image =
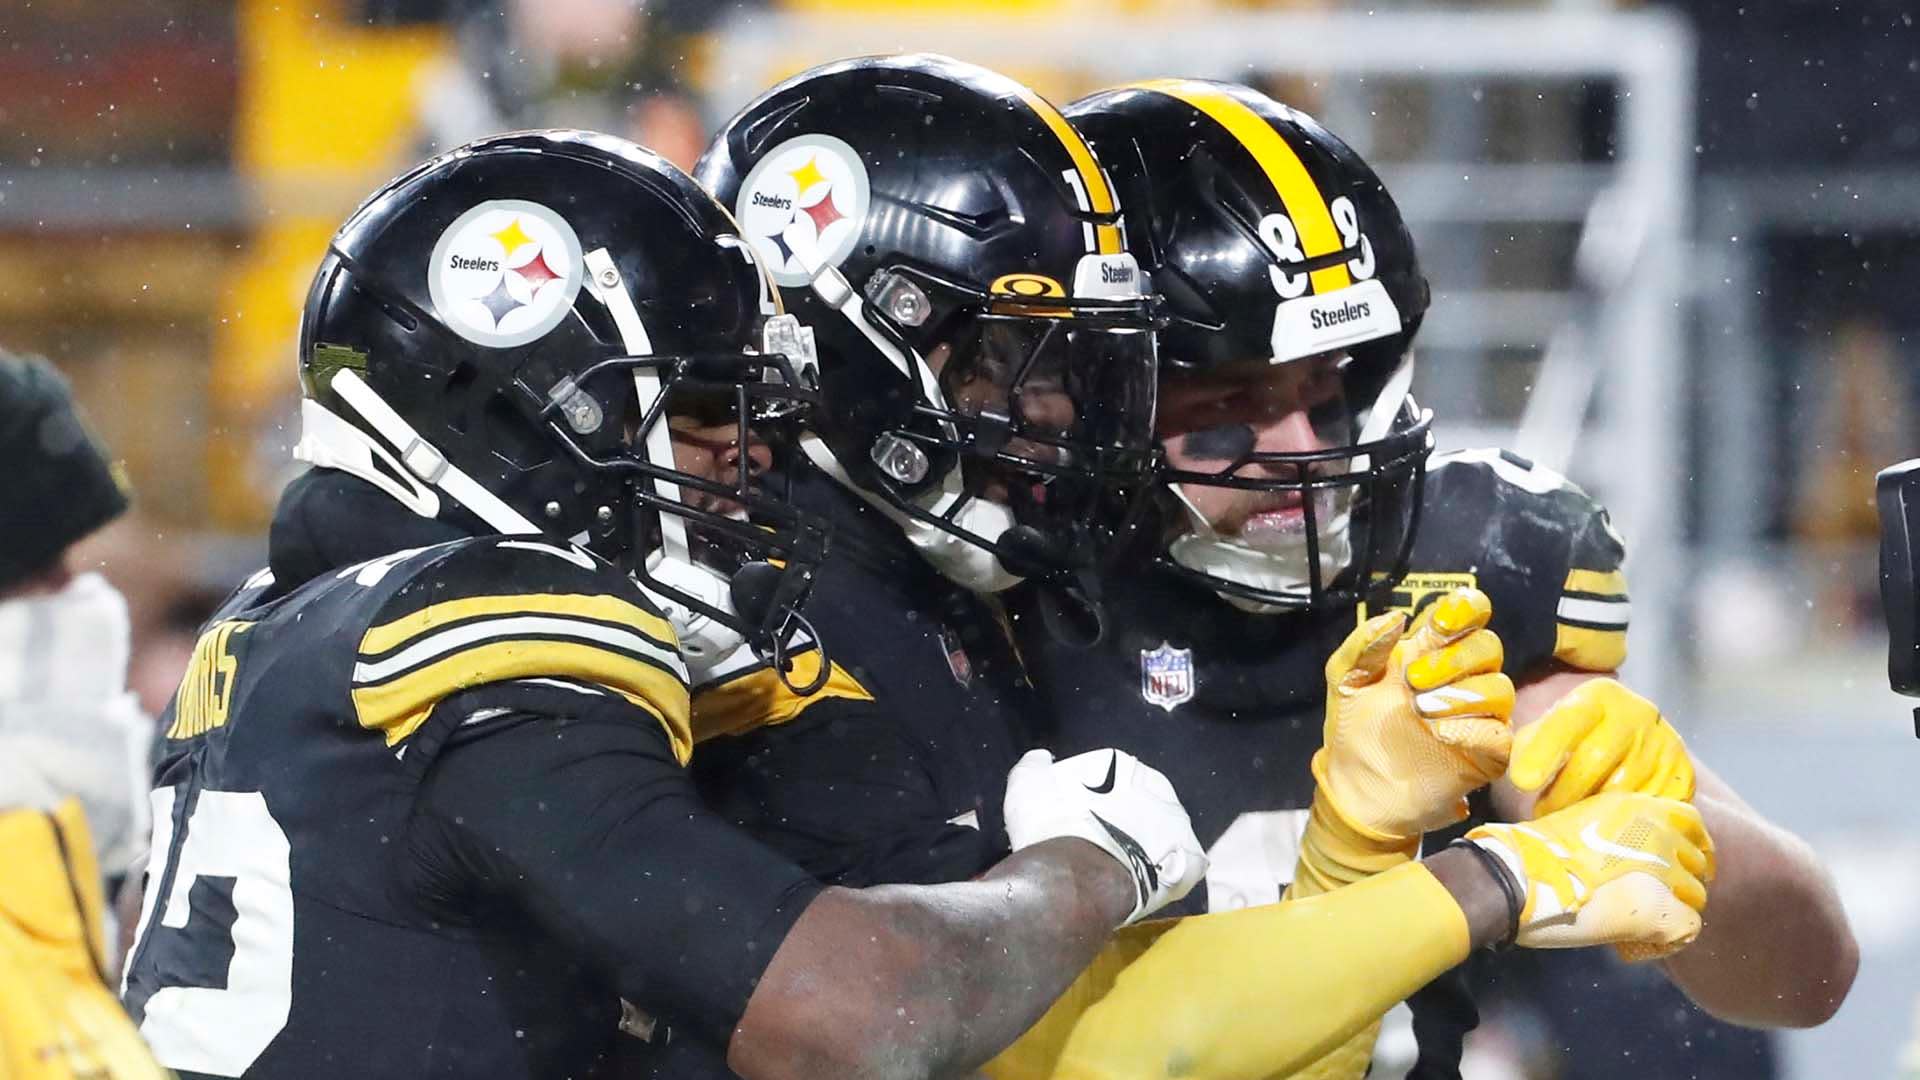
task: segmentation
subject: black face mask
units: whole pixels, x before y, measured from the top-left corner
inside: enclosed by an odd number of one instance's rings
[[[1145,491],[1152,466],[1152,426],[1157,369],[1153,329],[1145,305],[1079,304],[1057,312],[995,311],[970,318],[953,346],[938,380],[949,407],[945,416],[965,445],[969,487],[978,492],[992,485],[1003,487],[1019,533],[1013,555],[1023,576],[1045,576],[1047,569],[1074,570],[1090,564],[1098,537],[1112,530],[1115,507]]]
[[[1254,423],[1236,418],[1181,435],[1162,475],[1161,520],[1167,538],[1176,539],[1191,528],[1187,509],[1174,497],[1173,484],[1193,498],[1195,488],[1259,493],[1277,507],[1296,509],[1301,517],[1296,527],[1282,522],[1268,538],[1251,531],[1221,538],[1259,552],[1265,539],[1298,560],[1298,588],[1270,588],[1178,563],[1162,550],[1156,564],[1224,595],[1272,608],[1325,610],[1350,605],[1402,576],[1417,522],[1424,463],[1430,449],[1429,420],[1404,403],[1384,436],[1364,444],[1358,442],[1359,418],[1348,404],[1355,399],[1348,369],[1342,369],[1342,392],[1327,394],[1306,407],[1307,418],[1322,449],[1307,451],[1261,451]]]

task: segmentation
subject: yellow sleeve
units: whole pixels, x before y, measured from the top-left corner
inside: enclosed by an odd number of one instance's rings
[[[1459,906],[1425,867],[1412,862],[1323,896],[1139,927],[1117,939],[1038,1025],[984,1071],[995,1080],[1144,1080],[1151,1077],[1180,1077],[1186,1080],[1254,1080],[1292,1072],[1324,1056],[1413,992],[1468,956],[1469,930]]]
[[[1285,895],[1290,899],[1302,899],[1327,893],[1387,871],[1411,861],[1418,851],[1419,837],[1402,840],[1380,836],[1345,819],[1325,794],[1324,784],[1317,784],[1292,881]],[[1318,777],[1324,759],[1316,754],[1314,769]]]
[[[1285,896],[1288,901],[1323,895],[1409,862],[1419,842],[1396,846],[1345,821],[1317,787],[1292,882]],[[1327,1054],[1292,1074],[1295,1080],[1357,1080],[1368,1071],[1381,1022],[1376,1017]]]

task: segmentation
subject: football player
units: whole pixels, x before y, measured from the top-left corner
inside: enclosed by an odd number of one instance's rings
[[[725,709],[730,737],[702,745],[695,770],[719,807],[826,880],[847,883],[958,880],[978,874],[1005,850],[1003,826],[992,814],[1005,765],[1033,736],[1032,687],[995,594],[1024,578],[1037,590],[1034,620],[1069,636],[1098,614],[1094,551],[1140,475],[1132,450],[1150,412],[1152,310],[1125,242],[1114,192],[1082,139],[1047,102],[1007,78],[936,56],[857,59],[812,70],[768,92],[729,122],[695,172],[734,212],[795,309],[806,313],[820,340],[823,407],[812,416],[795,489],[835,521],[835,559],[823,570],[810,616],[833,648],[825,690],[794,701],[760,662],[720,666],[695,693],[696,713]],[[1539,865],[1496,876],[1461,851],[1327,903],[1194,927],[1185,935],[1222,966],[1346,950],[1369,979],[1340,997],[1305,977],[1270,1002],[1300,1002],[1291,1031],[1303,1053],[1368,1018],[1464,956],[1468,945],[1511,932],[1499,884],[1536,884],[1562,871]],[[1411,692],[1385,659],[1485,651],[1484,613],[1475,608],[1454,627],[1416,630],[1397,654],[1403,622],[1381,623],[1343,654],[1357,695],[1339,709],[1351,745],[1375,745],[1379,719],[1411,713]],[[1639,803],[1619,812],[1671,843],[1691,827]],[[1382,911],[1392,911],[1408,931],[1386,952],[1364,953]],[[657,1075],[697,1075],[696,1049],[680,1040]],[[1496,735],[1471,787],[1505,768],[1505,746]],[[1483,714],[1457,713],[1503,733],[1503,701],[1489,695]]]
[[[683,769],[697,735],[688,712],[687,659],[742,644],[777,657],[819,551],[815,528],[756,478],[748,425],[807,404],[810,348],[724,209],[665,161],[617,138],[536,131],[483,140],[426,163],[374,194],[337,233],[311,288],[299,345],[306,473],[283,496],[272,530],[269,565],[229,599],[206,629],[164,724],[168,746],[157,771],[153,860],[123,996],[159,1061],[187,1076],[588,1076],[614,1056],[623,1001],[714,1042],[743,1077],[932,1075],[971,1069],[1028,1025],[1115,928],[1178,896],[1202,867],[1185,815],[1161,776],[1124,755],[1024,762],[1008,782],[1003,816],[1021,844],[974,883],[865,890],[829,888],[704,810]]]
[[[786,691],[764,660],[747,654],[708,670],[695,692],[702,723],[737,736],[704,747],[695,773],[719,778],[712,797],[823,877],[846,883],[965,880],[996,860],[1004,848],[999,791],[1008,769],[1027,747],[1028,684],[996,594],[1027,577],[1063,598],[1083,589],[1107,498],[1143,476],[1151,440],[1154,318],[1133,256],[1125,251],[1112,194],[1084,143],[1052,105],[1009,78],[940,57],[892,57],[847,61],[807,71],[760,96],[723,128],[695,173],[736,216],[744,236],[818,342],[821,395],[788,469],[799,505],[832,521],[834,557],[822,568],[807,616],[830,647],[822,690],[803,700]],[[819,678],[817,652],[795,657],[800,676]]]
[[[1498,647],[1407,669],[1426,714],[1445,726],[1503,671],[1514,683],[1512,779],[1494,792],[1494,818],[1519,822],[1602,792],[1635,791],[1693,801],[1720,850],[1720,873],[1698,945],[1662,959],[1665,972],[1706,1010],[1748,1025],[1809,1025],[1829,1017],[1849,988],[1857,953],[1828,875],[1804,844],[1766,821],[1693,757],[1658,709],[1611,677],[1625,656],[1628,609],[1622,542],[1601,506],[1559,475],[1503,451],[1426,455],[1428,416],[1407,397],[1411,342],[1429,300],[1407,229],[1382,183],[1351,149],[1312,119],[1242,86],[1173,79],[1095,95],[1066,110],[1109,168],[1129,208],[1129,239],[1167,303],[1157,428],[1169,459],[1166,487],[1139,559],[1153,568],[1109,593],[1110,633],[1095,650],[1068,650],[1038,634],[1022,639],[1054,724],[1042,737],[1065,752],[1092,738],[1164,760],[1212,857],[1206,882],[1178,910],[1228,910],[1322,891],[1411,854],[1420,834],[1466,816],[1458,791],[1420,791],[1427,769],[1381,770],[1372,788],[1329,775],[1338,747],[1320,742],[1321,656],[1353,626],[1354,612],[1420,611],[1446,591],[1468,585],[1490,596]],[[1415,1013],[1424,1069],[1452,1073],[1472,1010],[1436,992]],[[1358,1045],[1327,1074],[1363,1072],[1368,1054]],[[1627,945],[1621,955],[1644,959],[1668,950]],[[1460,620],[1442,599],[1435,620]]]

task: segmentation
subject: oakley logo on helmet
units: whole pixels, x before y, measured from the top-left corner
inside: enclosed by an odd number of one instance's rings
[[[789,139],[764,156],[744,178],[734,209],[743,233],[754,246],[777,283],[788,288],[807,284],[819,267],[839,265],[852,253],[859,239],[868,208],[870,192],[867,172],[856,151],[844,141],[824,134],[808,134]]]
[[[1012,296],[1024,298],[1065,297],[1065,290],[1059,282],[1052,278],[1036,274],[1017,273],[1004,275],[993,281],[989,290],[992,295]]]
[[[583,265],[579,239],[566,221],[548,207],[520,200],[493,200],[467,210],[442,233],[434,249],[428,269],[429,293],[438,316],[461,337],[481,346],[504,348],[527,344],[552,330],[571,308],[583,281]]]

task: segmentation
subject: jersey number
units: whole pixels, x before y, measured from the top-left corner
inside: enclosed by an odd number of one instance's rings
[[[159,1061],[170,1068],[227,1077],[243,1076],[287,1023],[291,1006],[293,916],[288,839],[259,793],[201,790],[186,823],[186,835],[176,840],[173,828],[176,788],[166,787],[152,791],[154,831],[152,850],[167,862],[152,866],[129,971],[129,986],[159,968],[158,982],[145,999],[140,1031]]]

